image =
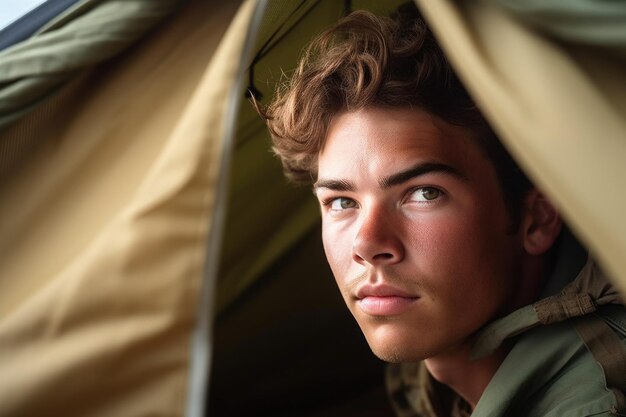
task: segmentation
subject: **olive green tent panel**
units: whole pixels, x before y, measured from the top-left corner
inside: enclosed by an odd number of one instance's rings
[[[36,107],[45,98],[52,95],[67,81],[77,75],[82,68],[102,62],[123,50],[148,30],[179,7],[182,2],[178,0],[130,1],[110,1],[84,0],[76,3],[63,13],[44,25],[34,37],[0,52],[0,128],[6,126]]]
[[[511,152],[534,180],[558,206],[568,222],[615,281],[622,293],[626,293],[626,194],[622,191],[626,172],[626,53],[626,2],[590,2],[586,0],[526,2],[473,0],[462,2],[417,0],[419,5],[458,72]]]

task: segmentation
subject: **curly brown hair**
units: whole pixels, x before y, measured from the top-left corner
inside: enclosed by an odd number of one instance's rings
[[[323,147],[329,125],[334,116],[345,111],[354,111],[369,107],[398,108],[419,108],[451,124],[466,127],[493,163],[500,179],[505,199],[515,219],[520,209],[522,197],[531,185],[501,144],[456,76],[427,26],[413,5],[407,5],[392,18],[376,16],[366,11],[355,11],[321,34],[306,49],[292,77],[278,88],[272,103],[259,111],[266,121],[272,138],[274,152],[280,157],[286,176],[296,183],[311,183],[316,180],[318,156]]]

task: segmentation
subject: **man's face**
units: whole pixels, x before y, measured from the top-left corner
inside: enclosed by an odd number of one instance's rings
[[[386,361],[414,361],[439,355],[463,346],[481,326],[508,311],[522,248],[519,236],[510,234],[508,215],[493,165],[464,129],[450,125],[420,110],[372,108],[338,115],[331,124],[325,145],[319,156],[318,180],[314,188],[321,204],[325,252],[345,302],[357,321],[374,353]]]

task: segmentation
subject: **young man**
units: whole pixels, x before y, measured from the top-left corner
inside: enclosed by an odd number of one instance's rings
[[[571,318],[595,311],[597,304],[618,302],[618,296],[603,283],[594,264],[580,262],[581,252],[569,247],[558,211],[525,177],[499,142],[451,70],[423,21],[413,16],[401,15],[395,20],[380,18],[364,12],[355,12],[320,37],[308,49],[291,80],[263,112],[288,178],[311,183],[321,206],[324,249],[340,290],[375,355],[396,365],[390,367],[388,385],[398,414],[426,416],[499,415],[503,416],[612,415],[625,407],[619,376],[607,376],[583,343],[590,340]],[[611,348],[624,350],[623,341],[599,318],[590,326],[612,339]],[[625,318],[623,307],[600,312],[600,317]],[[571,280],[564,294],[540,301],[544,296],[555,294]],[[528,330],[539,324],[551,324],[542,329]]]

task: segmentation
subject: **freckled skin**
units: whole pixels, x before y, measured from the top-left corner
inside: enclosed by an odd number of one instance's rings
[[[324,249],[339,288],[348,307],[356,319],[374,353],[384,360],[395,362],[415,361],[466,349],[474,333],[489,321],[510,311],[514,305],[523,245],[520,236],[510,233],[508,215],[493,165],[464,129],[450,125],[420,110],[371,108],[337,115],[331,124],[324,147],[319,156],[318,180],[340,180],[350,184],[349,191],[318,186],[316,192],[322,207]],[[365,313],[359,306],[354,291],[366,282],[375,285],[385,283],[417,297],[404,312],[390,316],[376,316]],[[452,167],[460,176],[435,170],[388,187],[383,187],[379,180],[422,163],[437,163]]]

